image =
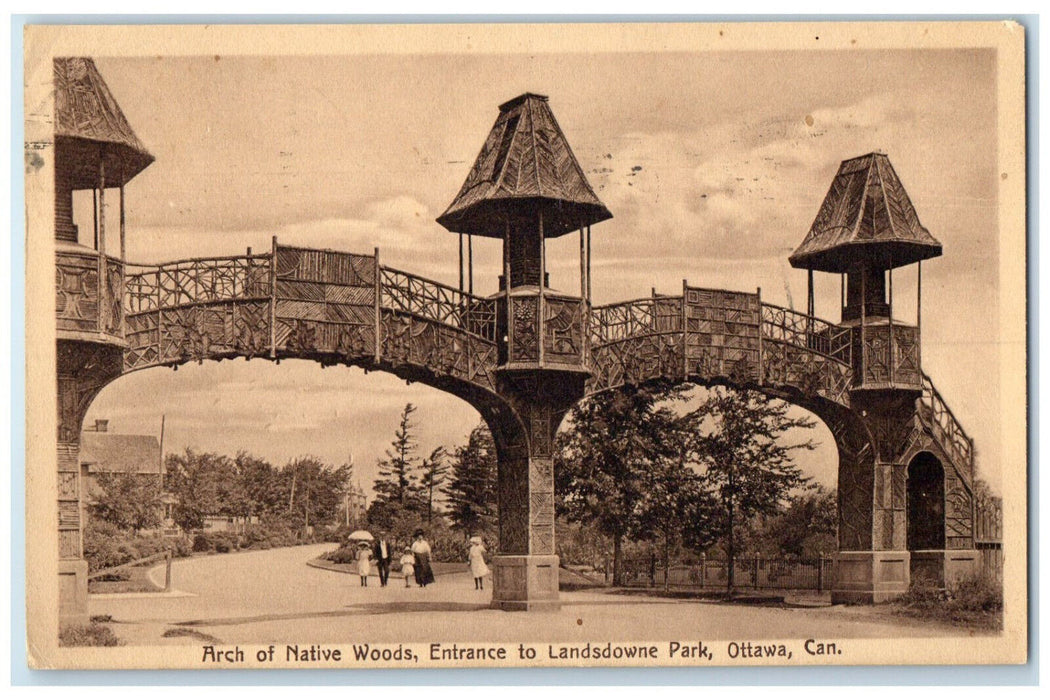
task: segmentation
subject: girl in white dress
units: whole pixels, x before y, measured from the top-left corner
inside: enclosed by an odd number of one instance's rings
[[[403,555],[400,560],[403,576],[404,574],[405,587],[410,587],[410,580],[414,578],[414,569],[415,557],[412,551],[411,547],[406,547]]]
[[[480,537],[475,536],[470,539],[471,545],[468,556],[471,571],[474,578],[475,586],[475,590],[483,590],[483,578],[491,572],[484,559],[484,555],[486,550]]]

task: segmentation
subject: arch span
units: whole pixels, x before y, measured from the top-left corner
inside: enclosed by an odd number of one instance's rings
[[[840,576],[845,599],[878,599],[900,591],[907,581],[905,455],[925,448],[945,457],[946,481],[957,486],[957,497],[946,499],[946,547],[972,547],[972,521],[966,510],[972,476],[972,444],[924,374],[914,388],[895,391],[892,400],[864,389],[868,358],[891,347],[881,360],[906,371],[917,358],[854,329],[762,302],[758,294],[684,286],[680,296],[660,296],[591,308],[580,300],[539,298],[538,338],[529,335],[527,305],[505,294],[484,298],[379,264],[379,256],[282,246],[275,243],[269,253],[126,267],[120,344],[59,341],[59,352],[70,354],[59,377],[60,451],[71,465],[76,461],[78,435],[86,407],[100,388],[118,376],[145,368],[232,358],[301,359],[381,371],[458,396],[478,410],[493,431],[500,467],[499,496],[502,562],[496,568],[495,605],[513,610],[557,605],[557,562],[554,545],[553,445],[555,432],[566,412],[582,397],[628,384],[664,381],[749,388],[808,409],[829,427],[838,449]],[[551,356],[508,362],[507,347],[523,350],[518,333]],[[79,523],[70,518],[64,552],[67,558],[79,557]],[[59,498],[60,511],[76,500]]]

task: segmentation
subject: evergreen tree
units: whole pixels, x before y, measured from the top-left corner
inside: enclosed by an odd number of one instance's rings
[[[497,516],[497,461],[493,439],[486,425],[481,424],[471,431],[467,444],[456,448],[452,462],[451,477],[447,490],[448,512],[453,528],[458,530],[466,536],[495,533]]]
[[[421,488],[426,500],[426,522],[429,527],[431,523],[435,504],[435,496],[440,498],[449,468],[445,461],[446,455],[444,447],[440,446],[433,450],[430,456],[423,460],[422,467]]]
[[[378,461],[379,475],[373,486],[376,496],[368,510],[368,519],[371,524],[386,529],[407,516],[418,517],[425,503],[417,474],[420,460],[416,453],[418,446],[414,433],[415,427],[411,418],[417,408],[409,402],[403,410],[390,448],[386,452],[386,458]]]
[[[721,512],[715,525],[716,531],[725,541],[729,563],[726,593],[732,593],[735,569],[733,561],[736,551],[737,538],[733,528],[757,515],[775,515],[792,491],[808,483],[791,456],[798,449],[812,450],[816,446],[810,439],[786,444],[782,439],[788,431],[813,428],[814,422],[807,418],[789,416],[789,405],[779,400],[771,400],[758,392],[715,389],[707,400],[691,416],[702,433],[697,440],[697,451],[701,458],[707,487],[718,500]]]

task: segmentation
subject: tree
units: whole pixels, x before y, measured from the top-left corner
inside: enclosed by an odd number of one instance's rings
[[[242,493],[235,463],[229,457],[212,453],[198,453],[188,448],[184,454],[169,454],[166,459],[166,480],[167,490],[173,493],[177,500],[174,510],[174,520],[182,529],[190,530],[202,527],[204,517],[210,515],[240,516],[243,512]]]
[[[409,402],[403,409],[391,448],[386,451],[386,458],[378,462],[379,474],[373,486],[376,495],[368,511],[368,522],[380,527],[389,528],[397,521],[409,516],[417,516],[422,509],[422,491],[416,472],[419,467],[419,459],[416,453],[418,446],[414,434],[415,427],[410,418],[417,408]]]
[[[717,503],[707,486],[703,477],[695,471],[691,463],[694,457],[691,447],[694,437],[691,433],[692,423],[688,416],[681,418],[663,408],[665,425],[661,427],[665,436],[660,450],[656,451],[650,464],[649,483],[636,515],[635,537],[659,543],[662,550],[664,566],[664,586],[668,585],[667,577],[672,553],[680,544],[699,551],[708,548],[717,538],[713,524],[717,519]],[[656,555],[653,550],[650,565],[651,576],[655,575]]]
[[[162,489],[160,476],[120,472],[103,472],[96,475],[96,483],[100,490],[95,496],[89,508],[90,517],[112,524],[120,529],[136,531],[156,527],[162,523],[163,505],[160,498]]]
[[[467,443],[455,449],[451,467],[451,476],[447,490],[448,512],[453,528],[460,531],[466,536],[495,532],[497,515],[497,460],[493,439],[486,425],[481,423],[471,431]]]
[[[556,492],[560,494],[558,510],[572,521],[590,521],[613,542],[613,584],[622,585],[622,550],[625,538],[633,534],[649,535],[655,517],[655,500],[651,496],[656,474],[663,468],[673,468],[679,455],[677,415],[669,407],[657,408],[657,402],[682,400],[682,388],[658,388],[627,386],[620,390],[601,393],[575,406],[570,414],[571,428],[559,436],[555,470]]]
[[[808,483],[791,456],[798,449],[812,450],[817,446],[810,439],[789,443],[781,440],[788,431],[813,428],[814,424],[809,418],[789,416],[789,405],[782,401],[772,400],[753,390],[725,390],[715,388],[711,395],[691,416],[698,428],[697,451],[703,465],[706,484],[719,501],[721,514],[714,526],[726,543],[728,562],[727,593],[731,595],[734,583],[736,543],[734,527],[756,515],[774,515],[792,491]]]
[[[422,475],[421,480],[421,487],[426,499],[426,518],[427,526],[431,525],[436,493],[440,497],[442,493],[442,487],[446,480],[446,476],[449,468],[445,463],[446,452],[443,446],[439,446],[431,452],[430,456],[423,460],[421,468]]]
[[[342,511],[350,467],[347,463],[335,469],[315,458],[306,456],[298,458],[286,465],[282,471],[290,475],[295,488],[289,490],[289,504],[288,511],[292,518],[302,522],[304,528],[337,522]]]
[[[784,556],[809,560],[818,558],[824,553],[834,551],[837,543],[837,512],[836,493],[825,489],[819,485],[814,485],[790,496],[783,511],[771,517],[761,516],[755,535],[755,549],[771,556]]]

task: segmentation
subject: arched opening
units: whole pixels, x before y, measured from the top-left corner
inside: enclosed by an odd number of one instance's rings
[[[366,374],[357,367],[336,366],[325,369],[314,361],[286,360],[278,364],[256,359],[250,362],[232,361],[182,365],[177,373],[162,367],[125,374],[105,387],[88,407],[83,427],[88,433],[109,432],[111,442],[123,443],[148,437],[154,446],[149,464],[133,465],[161,489],[172,486],[162,475],[166,456],[184,454],[187,449],[234,460],[242,452],[280,472],[302,460],[328,468],[351,464],[353,471],[341,504],[324,520],[314,520],[325,495],[310,492],[309,483],[300,481],[284,498],[289,502],[287,519],[308,534],[322,535],[328,529],[363,521],[375,497],[373,487],[379,475],[378,461],[387,457],[402,410],[409,402],[417,408],[412,418],[414,478],[422,479],[422,461],[440,445],[450,455],[481,419],[476,409],[459,397],[423,383],[408,383],[385,371]],[[273,514],[263,503],[242,518],[241,526]],[[425,507],[438,514],[445,509],[442,497],[427,490]],[[276,478],[272,490],[288,489],[285,480]],[[107,435],[92,434],[89,441],[105,443]],[[225,515],[227,508],[223,505],[208,517]],[[161,454],[156,455],[159,437]]]
[[[944,470],[939,460],[930,452],[921,452],[912,459],[908,466],[907,479],[907,546],[909,551],[934,550],[943,550],[945,546],[944,514],[945,510],[944,483]]]
[[[589,571],[600,566],[606,580],[614,580],[614,569],[624,585],[720,588],[728,582],[730,556],[735,560],[734,584],[743,588],[773,586],[775,581],[789,586],[822,588],[820,568],[837,550],[838,520],[836,497],[840,461],[835,437],[819,404],[802,404],[798,398],[759,389],[757,402],[784,402],[788,419],[808,421],[811,427],[795,426],[779,435],[780,444],[818,443],[815,450],[799,449],[790,453],[806,484],[780,487],[789,477],[784,470],[747,467],[747,484],[737,484],[739,498],[747,501],[747,507],[727,505],[723,500],[711,503],[726,492],[711,478],[707,462],[682,441],[680,462],[671,454],[661,453],[655,471],[612,463],[602,456],[602,433],[630,433],[630,408],[610,408],[597,419],[586,411],[566,417],[559,429],[563,439],[576,430],[575,417],[603,426],[592,431],[584,427],[584,444],[572,446],[577,455],[569,461],[581,466],[555,474],[561,497],[576,497],[579,509],[568,507],[559,523],[559,552],[564,565]],[[669,409],[680,417],[695,410],[723,389],[752,392],[755,388],[723,382],[689,383],[678,385],[685,392],[676,400],[658,399],[652,408]],[[588,510],[602,507],[599,494],[604,492],[611,509],[632,513],[603,519]],[[710,416],[696,427],[697,434],[707,434],[715,428]],[[617,547],[615,526],[628,520],[631,524]],[[772,493],[780,494],[774,511],[753,504],[773,498]],[[622,391],[622,387],[588,395],[584,403]],[[733,518],[735,547],[726,538],[725,522]],[[640,387],[659,395],[666,384],[658,381]],[[702,481],[693,483],[681,475],[692,471]],[[662,445],[668,446],[682,434],[672,432]],[[598,468],[582,455],[592,455],[605,466]],[[635,462],[645,464],[646,457],[640,455]],[[623,404],[647,405],[645,400]],[[599,528],[600,521],[611,527]],[[640,435],[639,446],[647,440]]]

